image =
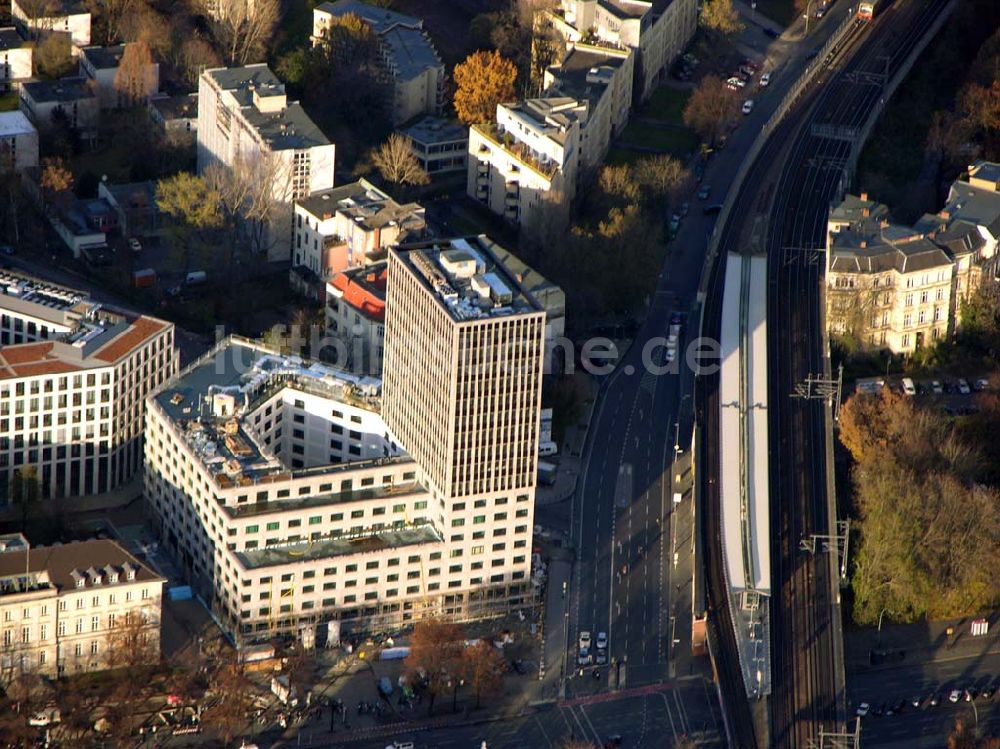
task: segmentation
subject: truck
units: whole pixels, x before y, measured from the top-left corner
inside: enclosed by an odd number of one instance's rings
[[[157,276],[155,269],[151,268],[143,268],[132,272],[131,279],[131,283],[132,287],[138,289],[151,287],[156,284]]]

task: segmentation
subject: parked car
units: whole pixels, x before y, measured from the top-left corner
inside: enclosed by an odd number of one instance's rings
[[[958,703],[962,698],[962,694],[961,690],[953,689],[949,695],[949,702],[953,703]]]
[[[680,217],[685,217],[689,214],[690,205],[688,202],[684,202],[680,205],[679,212]]]
[[[815,17],[818,19],[823,17],[825,15],[826,9],[824,6],[821,6],[815,10]]]
[[[915,708],[919,708],[923,701],[923,697],[920,695],[916,695],[910,699],[910,704]]]
[[[936,692],[931,695],[928,705],[932,707],[937,707],[940,703],[942,695]]]
[[[779,32],[769,27],[763,28],[763,33],[770,38],[775,39],[780,36]]]
[[[703,214],[707,216],[717,214],[722,210],[722,204],[713,204],[715,205],[708,206],[703,210]]]
[[[970,387],[968,383],[965,379],[958,379],[958,390],[960,394],[964,395],[968,395],[971,391]]]
[[[753,99],[748,99],[743,103],[742,111],[744,115],[749,115],[752,111],[754,104]]]
[[[861,702],[856,710],[856,715],[860,717],[864,717],[868,715],[870,709],[870,705],[866,702]]]
[[[767,72],[762,74],[759,82],[760,87],[764,88],[768,86],[770,82],[771,78],[771,72]]]
[[[12,256],[16,253],[13,247],[5,244],[6,245],[0,245],[0,255]]]
[[[934,394],[939,395],[943,394],[944,391],[941,382],[937,380],[933,380],[931,384],[931,388]]]
[[[984,378],[980,378],[974,381],[974,389],[978,392],[988,389],[989,385],[989,381]]]
[[[965,689],[964,696],[964,700],[967,702],[972,702],[976,697],[978,693],[978,688],[971,686]]]
[[[909,396],[913,396],[917,394],[916,388],[912,379],[908,377],[904,377],[901,382],[902,388],[903,393]]]
[[[133,237],[128,240],[129,249],[133,252],[137,253],[142,251],[142,246],[139,240]]]
[[[702,185],[697,194],[698,200],[706,200],[710,196],[711,192],[711,185]]]

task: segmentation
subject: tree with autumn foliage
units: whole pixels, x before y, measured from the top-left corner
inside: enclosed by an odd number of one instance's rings
[[[462,666],[462,652],[464,648],[464,631],[460,625],[433,619],[419,621],[415,626],[410,645],[410,652],[405,661],[406,672],[411,677],[411,683],[423,684],[429,696],[428,715],[432,714],[436,698],[447,691],[461,678]]]
[[[708,142],[713,144],[726,132],[739,116],[740,106],[738,93],[730,90],[722,80],[715,76],[709,75],[704,77],[700,84],[692,93],[684,109],[683,116],[684,123],[693,129]]]
[[[851,474],[859,538],[852,577],[855,621],[864,624],[875,624],[883,610],[898,622],[928,618],[948,618],[978,612],[1000,600],[1000,586],[990,566],[980,561],[984,549],[1000,548],[1000,494],[992,483],[991,463],[981,446],[983,432],[995,434],[1000,422],[1000,409],[984,412],[980,423],[950,420],[936,410],[916,404],[914,400],[884,389],[880,395],[855,394],[840,411],[840,439],[856,462]]]
[[[493,644],[485,640],[479,640],[473,645],[464,649],[461,658],[461,676],[474,692],[476,699],[475,709],[480,708],[482,696],[494,694],[502,690],[503,676],[507,668],[506,660]]]
[[[42,169],[40,181],[40,186],[47,202],[57,204],[65,203],[71,197],[74,184],[74,177],[63,158],[47,158],[42,160]]]
[[[126,45],[114,78],[113,87],[118,96],[119,105],[130,107],[145,104],[158,88],[158,77],[150,46],[144,38],[140,40]]]
[[[497,51],[477,51],[467,57],[465,61],[456,66],[453,75],[456,87],[454,98],[454,104],[457,116],[465,124],[481,124],[495,121],[497,104],[513,101],[516,97],[515,86],[517,75],[517,67]]]
[[[703,5],[700,17],[701,24],[707,28],[728,36],[740,33],[745,28],[736,9],[734,8],[732,0],[706,0]]]
[[[202,723],[214,730],[225,746],[229,746],[235,736],[240,735],[252,720],[252,712],[254,708],[254,694],[253,683],[246,672],[245,665],[240,663],[235,652],[227,651],[218,658],[215,666],[209,675],[208,691],[213,695],[213,702],[202,712]]]

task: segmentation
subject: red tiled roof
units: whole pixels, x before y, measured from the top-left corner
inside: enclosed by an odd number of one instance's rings
[[[384,294],[387,278],[387,269],[383,268],[380,272],[363,275],[349,276],[343,273],[339,273],[333,278],[332,284],[343,293],[343,301],[369,319],[379,321],[384,321],[385,315],[385,303],[384,296],[379,296],[377,292],[380,291]],[[354,278],[365,279],[360,282]]]
[[[128,328],[99,350],[95,352],[94,357],[109,363],[114,363],[154,335],[162,331],[168,325],[161,321],[146,317],[139,317]]]
[[[24,377],[48,374],[55,374],[78,371],[81,367],[51,354],[54,343],[46,341],[11,345],[0,348],[0,378]]]

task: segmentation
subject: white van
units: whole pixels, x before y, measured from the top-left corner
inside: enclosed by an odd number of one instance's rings
[[[902,388],[904,393],[909,396],[913,396],[916,395],[916,389],[914,383],[912,379],[908,377],[904,377],[902,380]]]

